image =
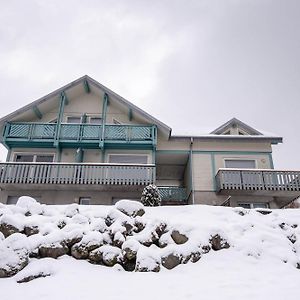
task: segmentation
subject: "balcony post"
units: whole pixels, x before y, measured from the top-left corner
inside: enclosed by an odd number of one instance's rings
[[[62,92],[60,96],[59,109],[57,121],[55,136],[54,143],[54,144],[57,148],[59,144],[60,133],[62,120],[63,118],[64,108],[66,101],[67,101],[66,96],[64,92]]]
[[[106,117],[108,102],[108,98],[109,98],[107,93],[104,93],[103,101],[102,114],[102,132],[99,145],[101,147],[99,148],[104,148],[105,132]]]

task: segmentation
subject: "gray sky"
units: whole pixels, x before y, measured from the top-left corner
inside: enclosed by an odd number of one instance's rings
[[[89,75],[158,118],[173,128],[174,133],[202,134],[214,129],[234,116],[258,129],[284,136],[284,144],[273,147],[275,168],[300,169],[300,138],[299,134],[300,106],[300,0],[284,0],[279,1],[263,0],[176,0],[76,1],[51,1],[47,0],[7,1],[1,0],[0,21],[0,116],[4,115],[24,105],[85,74]],[[5,160],[5,151],[2,150],[0,159]]]

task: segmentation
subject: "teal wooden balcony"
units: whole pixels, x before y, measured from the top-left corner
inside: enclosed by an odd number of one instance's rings
[[[245,195],[249,194],[273,196],[294,196],[296,197],[300,195],[300,171],[277,170],[261,169],[219,169],[216,176],[217,188],[217,192],[224,194],[234,194]]]
[[[5,127],[3,139],[5,144],[9,147],[55,147],[59,145],[66,147],[104,148],[151,148],[156,145],[157,137],[156,126],[148,125],[105,125],[104,127],[100,124],[80,124],[64,123],[60,124],[50,123],[25,123],[15,122],[13,123],[7,123]]]
[[[159,193],[161,197],[163,205],[164,204],[187,204],[187,195],[186,188],[182,187],[170,186],[164,187],[160,186],[159,188],[158,186]]]
[[[155,165],[133,164],[93,164],[71,163],[22,163],[8,162],[6,163],[0,163],[0,186],[3,187],[8,185],[19,186],[21,185],[27,188],[29,185],[34,186],[38,185],[47,188],[52,185],[67,185],[71,186],[80,185],[87,185],[95,188],[100,189],[102,185],[109,185],[144,186],[155,182]]]

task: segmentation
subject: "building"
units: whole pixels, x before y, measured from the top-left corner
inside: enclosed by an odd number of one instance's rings
[[[1,119],[0,124],[2,134],[1,143],[8,149],[7,162],[1,163],[0,174],[0,201],[4,203],[15,203],[17,198],[22,195],[32,196],[44,203],[51,204],[76,203],[85,204],[112,204],[121,198],[139,199],[143,188],[149,184],[155,183],[159,188],[164,204],[199,204],[281,208],[289,203],[300,195],[300,172],[274,170],[272,158],[272,146],[282,142],[282,137],[266,136],[235,118],[208,134],[196,136],[176,136],[171,134],[171,128],[89,77],[85,76],[23,107]]]

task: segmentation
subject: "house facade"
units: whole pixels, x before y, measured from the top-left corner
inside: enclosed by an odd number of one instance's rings
[[[272,155],[272,146],[282,142],[282,137],[265,135],[237,119],[232,119],[209,134],[196,136],[180,136],[172,135],[171,128],[118,95],[88,76],[83,76],[75,81],[28,105],[0,119],[1,142],[8,150],[7,161],[0,164],[0,202],[10,204],[15,203],[19,196],[26,195],[34,197],[43,203],[56,204],[78,203],[83,204],[112,204],[121,199],[140,199],[143,188],[150,183],[158,186],[164,204],[198,204],[240,206],[250,208],[259,207],[282,208],[300,195],[300,171],[274,170]]]

